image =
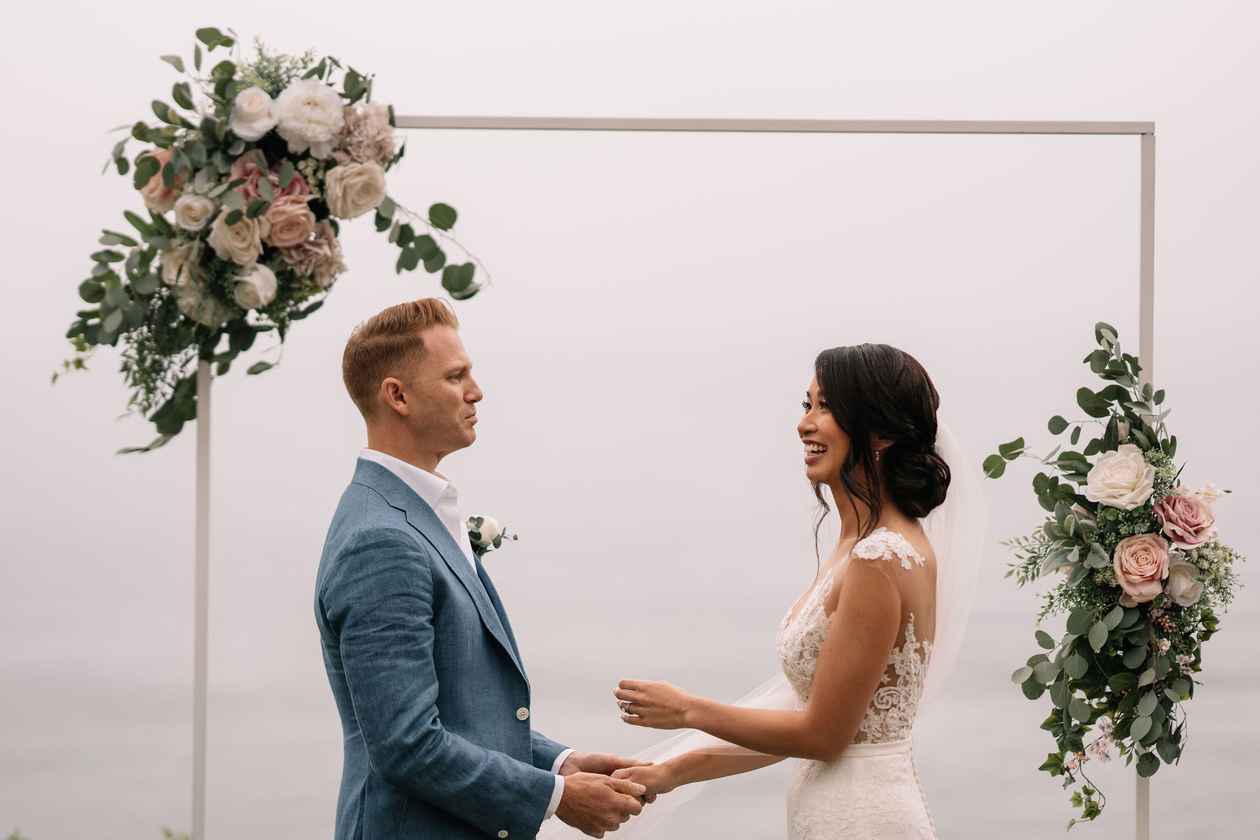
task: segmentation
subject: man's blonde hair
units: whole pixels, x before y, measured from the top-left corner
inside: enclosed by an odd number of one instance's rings
[[[374,412],[376,396],[382,380],[391,376],[403,378],[404,370],[418,363],[423,356],[424,347],[421,333],[428,328],[440,325],[458,329],[459,323],[454,311],[442,300],[435,298],[423,298],[389,307],[354,328],[343,352],[342,366],[343,380],[349,395],[365,418],[370,418]]]

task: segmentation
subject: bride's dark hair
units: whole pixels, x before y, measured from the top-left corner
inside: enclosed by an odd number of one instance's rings
[[[880,518],[885,490],[892,503],[909,516],[921,519],[944,501],[951,478],[949,466],[935,451],[939,395],[927,372],[912,355],[886,344],[863,344],[823,350],[814,362],[818,387],[839,427],[850,437],[850,448],[838,478],[851,499],[860,499],[871,512],[858,538],[869,536]],[[881,456],[883,471],[878,470],[872,445],[874,437],[892,442]],[[814,492],[823,509],[818,526],[830,510],[819,483],[813,484]]]

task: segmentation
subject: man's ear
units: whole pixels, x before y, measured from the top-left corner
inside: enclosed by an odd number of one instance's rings
[[[378,393],[379,398],[386,408],[401,416],[407,416],[410,412],[410,405],[406,391],[401,381],[394,377],[387,377],[381,383]]]

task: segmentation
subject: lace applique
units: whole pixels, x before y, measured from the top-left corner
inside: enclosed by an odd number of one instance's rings
[[[877,743],[909,738],[917,711],[932,646],[930,641],[918,641],[914,616],[911,612],[903,629],[904,643],[890,652],[886,671],[859,727],[854,743]],[[826,595],[830,588],[834,567],[826,573],[806,599],[795,616],[789,611],[781,621],[776,647],[784,673],[802,702],[808,702],[819,655],[829,629],[829,622],[825,610]],[[904,569],[913,569],[912,562],[922,566],[926,562],[903,537],[886,529],[880,529],[854,546],[853,554],[868,559],[886,557],[898,559]]]
[[[873,697],[854,739],[854,743],[877,743],[902,740],[910,737],[922,692],[932,646],[930,641],[917,642],[914,613],[910,613],[905,628],[905,641],[902,647],[896,648],[890,653],[888,669]]]
[[[922,566],[927,562],[901,534],[881,527],[864,539],[859,541],[851,551],[854,556],[871,560],[885,558],[899,560],[902,569],[909,570],[913,568],[912,563]]]

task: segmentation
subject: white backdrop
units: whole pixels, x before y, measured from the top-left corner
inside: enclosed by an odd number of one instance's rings
[[[774,626],[813,574],[812,497],[802,479],[794,427],[814,353],[835,344],[885,340],[915,353],[935,376],[948,416],[976,457],[1020,432],[1037,441],[1050,413],[1071,411],[1094,319],[1110,320],[1137,349],[1137,138],[581,135],[414,132],[390,191],[412,206],[445,199],[463,212],[457,234],[491,265],[496,286],[458,308],[486,396],[478,445],[444,463],[473,511],[504,518],[523,538],[488,561],[510,609],[534,684],[537,726],[577,747],[633,751],[655,736],[619,725],[609,692],[618,677],[662,678],[719,697],[735,697],[771,670]],[[1248,95],[1260,61],[1247,51],[1257,15],[1235,3],[1172,14],[1133,4],[1060,4],[1053,17],[974,3],[875,18],[866,7],[707,5],[703,12],[642,3],[632,16],[580,5],[410,7],[389,21],[355,21],[340,7],[222,5],[217,22],[164,6],[47,4],[30,12],[33,28],[2,60],[22,108],[3,138],[18,201],[3,208],[13,310],[3,337],[6,461],[0,667],[0,832],[16,826],[33,838],[155,836],[158,825],[188,826],[193,431],[151,457],[114,458],[113,449],[150,439],[142,420],[111,421],[124,403],[112,356],[101,352],[90,373],[47,387],[95,234],[131,196],[125,179],[94,177],[113,140],[102,129],[135,118],[175,80],[156,55],[183,50],[194,27],[219,22],[296,52],[311,43],[380,76],[376,97],[410,113],[1156,120],[1160,129],[1156,267],[1158,382],[1168,388],[1190,482],[1211,479],[1238,492],[1219,507],[1222,530],[1246,552],[1260,533],[1244,509],[1260,490],[1246,418],[1260,407],[1247,383],[1255,380],[1253,210],[1257,113]],[[339,386],[339,353],[351,325],[387,305],[437,288],[428,275],[395,276],[386,244],[366,220],[345,228],[350,270],[323,311],[294,331],[280,367],[258,379],[236,372],[215,384],[209,836],[307,838],[329,834],[340,764],[340,735],[319,656],[309,600],[323,532],[363,438],[358,417]],[[1053,742],[1036,728],[1045,713],[1006,679],[1030,652],[1035,597],[1002,581],[1005,555],[994,543],[952,701],[919,727],[919,767],[943,835],[1057,837],[1070,814],[1062,791],[1036,768]],[[1208,650],[1206,684],[1191,708],[1191,743],[1181,768],[1154,778],[1154,836],[1242,836],[1260,826],[1248,759],[1260,742],[1247,714],[1260,683],[1246,640],[1260,628],[1260,613],[1248,589]],[[783,768],[730,782],[683,834],[781,837]],[[989,485],[994,541],[1036,524],[1026,470]],[[1129,830],[1132,781],[1120,769],[1105,774],[1107,836]]]

